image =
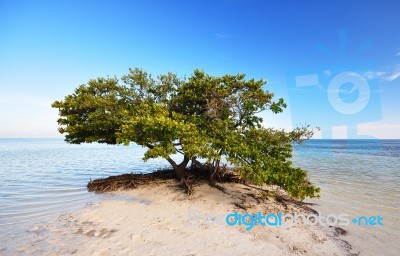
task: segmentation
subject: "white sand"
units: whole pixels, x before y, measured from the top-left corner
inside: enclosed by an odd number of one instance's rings
[[[213,222],[206,224],[205,214],[228,214],[236,211],[245,212],[234,205],[235,201],[250,208],[245,211],[252,214],[260,211],[266,214],[285,210],[284,206],[276,203],[273,198],[259,203],[253,198],[242,193],[248,193],[258,194],[259,190],[236,184],[224,184],[227,194],[206,184],[194,186],[194,195],[188,196],[179,190],[175,181],[166,181],[162,184],[151,186],[143,186],[135,190],[118,192],[119,195],[131,196],[136,199],[128,200],[123,198],[105,201],[87,208],[79,213],[62,216],[57,220],[49,221],[48,225],[32,228],[32,241],[27,241],[27,245],[19,248],[19,253],[31,255],[166,255],[347,255],[351,252],[346,247],[345,237],[334,236],[329,228],[324,229],[320,226],[300,225],[288,228],[281,227],[257,226],[249,231],[245,231],[245,226],[237,226],[231,227],[226,224]],[[302,211],[298,207],[291,206],[285,211],[292,213]],[[203,221],[194,219],[190,220],[190,216],[203,216]]]

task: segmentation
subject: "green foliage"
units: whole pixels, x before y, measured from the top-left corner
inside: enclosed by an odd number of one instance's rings
[[[65,134],[67,143],[95,142],[113,144],[127,144],[133,142],[148,148],[143,160],[160,157],[167,159],[175,169],[179,167],[169,158],[171,154],[180,153],[187,159],[198,157],[210,163],[224,158],[239,169],[241,176],[257,184],[273,184],[281,186],[293,196],[299,198],[318,196],[319,189],[308,182],[306,171],[299,168],[293,168],[290,160],[292,156],[292,143],[311,137],[313,132],[306,127],[301,127],[289,132],[282,130],[267,129],[262,126],[262,119],[256,113],[267,110],[277,113],[282,112],[286,105],[282,99],[273,100],[273,94],[263,89],[265,81],[252,79],[246,80],[244,74],[214,77],[196,69],[188,79],[182,79],[171,73],[154,78],[141,69],[130,69],[129,74],[122,77],[120,81],[115,78],[98,78],[78,87],[72,95],[66,96],[64,100],[54,102],[52,106],[59,109],[59,132]],[[179,166],[184,168],[188,161],[184,161]]]

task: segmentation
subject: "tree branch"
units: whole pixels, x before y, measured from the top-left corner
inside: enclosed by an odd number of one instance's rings
[[[184,155],[184,159],[179,165],[180,167],[184,167],[185,168],[190,160],[186,155]]]
[[[180,150],[178,150],[174,145],[175,150],[179,153],[183,155],[185,154]]]
[[[174,160],[173,160],[169,157],[165,159],[171,164],[174,169],[176,169],[178,166]]]

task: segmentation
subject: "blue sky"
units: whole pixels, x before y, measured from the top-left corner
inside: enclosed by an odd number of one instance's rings
[[[268,83],[266,89],[285,99],[289,106],[283,114],[277,116],[263,112],[265,125],[288,129],[303,123],[321,127],[322,131],[315,138],[400,138],[400,118],[399,112],[400,80],[400,1],[245,1],[235,0],[213,1],[13,1],[0,0],[0,137],[58,137],[56,120],[58,111],[50,108],[51,102],[73,92],[74,88],[92,78],[103,76],[120,76],[127,73],[129,67],[140,67],[154,74],[164,73],[170,71],[189,76],[196,67],[214,75],[245,73],[250,77],[266,79]]]

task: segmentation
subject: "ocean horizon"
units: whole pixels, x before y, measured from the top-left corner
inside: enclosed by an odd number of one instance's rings
[[[34,226],[45,223],[48,218],[72,211],[76,211],[105,198],[110,195],[87,192],[86,185],[92,179],[127,173],[150,172],[169,167],[168,161],[161,159],[156,159],[145,162],[141,160],[146,149],[136,145],[124,146],[120,145],[90,144],[73,145],[65,143],[62,138],[1,138],[0,146],[0,244],[12,246],[24,237],[24,230],[28,230]],[[312,139],[300,145],[294,145],[293,164],[308,171],[311,182],[321,188],[321,199],[307,199],[308,202],[316,203],[315,209],[325,216],[331,214],[347,214],[351,216],[382,216],[384,226],[363,226],[351,225],[343,228],[349,231],[349,242],[366,250],[379,250],[390,254],[399,249],[395,238],[400,236],[400,156],[400,140],[354,139],[340,140]]]

